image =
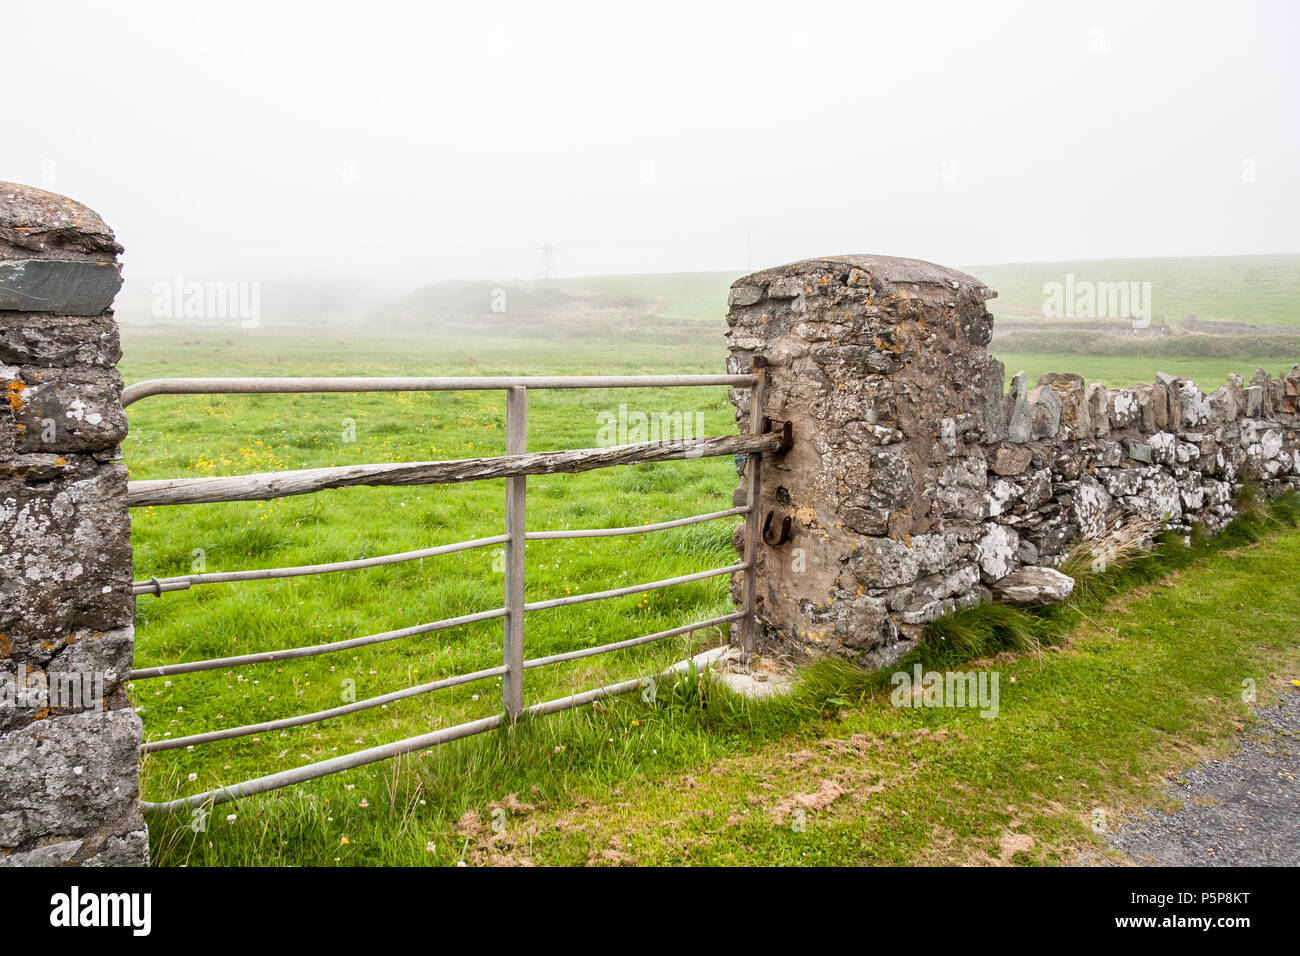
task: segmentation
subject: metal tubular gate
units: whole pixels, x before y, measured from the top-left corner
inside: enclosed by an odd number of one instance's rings
[[[550,714],[643,686],[644,677],[525,707],[522,678],[527,669],[642,645],[703,628],[741,622],[740,648],[748,656],[754,645],[755,559],[758,533],[757,496],[761,455],[786,450],[790,434],[767,434],[770,423],[763,419],[763,359],[757,358],[751,375],[591,376],[448,378],[159,379],[136,383],[123,390],[123,406],[159,394],[320,393],[399,391],[502,390],[506,391],[506,456],[486,459],[313,469],[229,478],[206,478],[129,482],[131,505],[269,499],[334,487],[447,483],[501,477],[506,479],[505,534],[365,559],[282,568],[184,575],[133,583],[134,593],[158,595],[199,585],[323,574],[390,564],[498,545],[504,546],[505,574],[503,607],[336,642],[131,670],[133,680],[326,654],[496,618],[503,618],[502,665],[445,678],[313,713],[144,743],[141,752],[162,751],[313,723],[469,682],[500,676],[503,684],[501,714],[162,803],[141,802],[146,814],[219,803],[316,778],[490,730],[524,715]],[[731,455],[746,455],[746,503],[743,507],[638,526],[529,532],[526,526],[527,474],[573,473],[616,465]],[[712,385],[750,389],[750,434],[532,454],[527,453],[527,398],[529,389],[684,387]],[[625,587],[527,603],[524,592],[526,541],[641,534],[741,515],[746,519],[745,552],[741,561],[725,567]],[[623,596],[738,572],[744,572],[742,607],[736,612],[631,639],[528,660],[524,655],[524,618],[530,612]]]

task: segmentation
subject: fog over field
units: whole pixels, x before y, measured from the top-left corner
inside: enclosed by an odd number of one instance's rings
[[[950,265],[1295,252],[1300,193],[1294,172],[1300,151],[1300,61],[1293,55],[1300,10],[1288,3],[1144,5],[777,3],[651,5],[636,17],[602,4],[391,5],[234,3],[212,10],[160,2],[116,3],[9,0],[4,14],[10,102],[41,102],[41,107],[7,110],[0,176],[74,196],[103,214],[127,248],[122,313],[130,319],[157,284],[177,277],[299,283],[293,309],[314,308],[308,289],[328,288],[337,312],[359,313],[441,279],[529,280],[548,270],[542,244],[556,247],[549,267],[557,276],[745,271],[814,255],[867,252],[918,257]]]

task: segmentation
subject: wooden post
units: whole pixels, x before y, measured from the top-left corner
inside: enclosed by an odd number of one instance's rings
[[[503,663],[506,669],[503,679],[503,703],[506,714],[512,722],[517,719],[523,708],[525,568],[526,498],[526,476],[519,476],[506,478],[506,500],[505,529],[509,539],[505,545],[505,609],[503,644]],[[527,389],[516,385],[507,390],[507,455],[525,454],[527,449]]]
[[[749,509],[745,522],[744,543],[744,560],[747,565],[743,579],[742,611],[740,648],[744,662],[748,663],[755,649],[757,633],[756,606],[758,540],[761,533],[759,509],[759,484],[762,455],[756,451],[745,458],[746,502]],[[750,390],[749,426],[751,434],[757,436],[762,434],[766,359],[762,356],[754,356],[753,369],[756,379]]]
[[[128,493],[130,507],[273,499],[331,489],[367,485],[400,486],[462,482],[532,475],[575,473],[622,465],[740,455],[760,451],[779,452],[782,435],[769,434],[753,436],[734,435],[665,442],[646,442],[610,448],[581,449],[434,462],[407,462],[368,464],[282,471],[239,476],[131,481]]]

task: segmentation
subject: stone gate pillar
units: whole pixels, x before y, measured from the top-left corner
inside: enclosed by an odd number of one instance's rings
[[[67,198],[29,187],[0,182],[0,460],[0,865],[127,865],[147,863],[147,833],[137,805],[141,723],[126,697],[124,680],[132,665],[134,608],[126,472],[119,448],[127,430],[116,365],[121,353],[111,305],[121,283],[117,241],[97,213]]]
[[[749,372],[755,356],[766,357],[768,390],[763,415],[793,422],[794,447],[779,461],[762,465],[760,519],[770,514],[773,540],[787,517],[791,519],[791,540],[758,548],[760,640],[807,653],[852,655],[867,667],[886,667],[909,651],[920,623],[942,610],[987,597],[976,560],[985,478],[983,443],[1004,438],[1003,367],[984,350],[993,326],[984,301],[996,294],[968,275],[918,260],[871,256],[847,256],[808,260],[750,275],[732,285],[728,321],[729,372]],[[748,430],[747,392],[733,392],[742,432]]]
[[[1047,604],[1068,597],[1075,581],[1060,571],[1079,542],[1087,541],[1091,567],[1104,566],[1115,535],[1123,525],[1134,541],[1150,540],[1159,532],[1219,531],[1237,515],[1237,497],[1249,482],[1271,497],[1300,488],[1300,365],[1276,381],[1260,368],[1247,386],[1239,374],[1207,394],[1191,381],[1161,373],[1155,382],[1114,389],[1069,373],[1046,373],[1032,387],[1021,371],[1003,396],[1004,368],[987,351],[993,324],[984,302],[995,294],[972,277],[922,261],[871,256],[808,260],[750,275],[732,285],[729,316],[729,369],[736,374],[760,366],[769,386],[762,415],[792,422],[793,447],[760,470],[759,523],[770,531],[757,546],[757,612],[762,643],[802,655],[841,654],[870,667],[889,667],[914,647],[928,621],[991,597],[1014,604]],[[732,392],[744,430],[748,430],[748,393]]]

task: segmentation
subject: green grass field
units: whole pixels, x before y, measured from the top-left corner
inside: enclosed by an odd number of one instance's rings
[[[687,688],[656,706],[620,701],[336,777],[217,808],[201,833],[185,818],[151,827],[152,852],[158,864],[374,863],[445,864],[491,857],[457,821],[468,811],[484,814],[511,793],[556,813],[643,776],[652,781],[771,745],[789,733],[820,733],[782,718],[714,721]],[[504,450],[504,397],[496,392],[306,396],[153,397],[132,407],[124,454],[135,479],[237,474],[286,468],[495,455]],[[417,375],[718,372],[725,356],[719,306],[697,334],[676,340],[630,330],[564,341],[539,328],[526,336],[447,334],[428,329],[267,326],[249,330],[127,326],[122,374],[128,382],[167,376]],[[137,667],[326,642],[498,607],[503,580],[497,553],[483,550],[361,571],[269,582],[212,585],[137,601]],[[503,523],[503,481],[442,487],[338,490],[272,502],[134,509],[135,578],[325,562],[410,550],[499,533]],[[500,663],[501,624],[491,621],[341,653],[232,670],[135,681],[131,692],[150,740],[290,716]],[[144,798],[164,800],[500,712],[500,680],[486,680],[305,727],[147,755],[143,771]],[[706,460],[529,479],[529,529],[596,527],[643,523],[728,508],[738,479],[732,461]],[[645,536],[529,544],[527,598],[535,600],[653,580],[730,564],[732,522],[724,521]],[[528,657],[629,638],[730,612],[726,579],[718,578],[626,598],[529,614]],[[533,393],[529,401],[530,451],[597,445],[598,415],[624,405],[643,412],[703,413],[707,434],[734,433],[734,417],[723,388]],[[1075,371],[1116,386],[1152,378],[1157,370],[1188,376],[1210,389],[1231,371],[1284,370],[1290,362],[1006,353],[1007,372]],[[727,635],[714,631],[527,673],[527,704],[653,671]],[[702,318],[717,286],[725,297],[726,276],[584,279],[590,291],[651,298],[672,319]],[[536,859],[571,861],[590,847],[537,839]]]

